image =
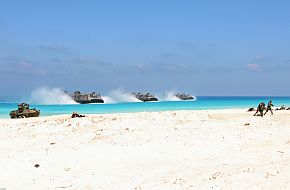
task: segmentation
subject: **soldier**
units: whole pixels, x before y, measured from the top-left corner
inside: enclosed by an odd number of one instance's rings
[[[260,112],[260,116],[263,117],[264,113],[263,115],[263,111],[265,108],[265,104],[266,103],[262,102],[258,105],[255,115],[254,113],[254,116],[257,116],[257,113]]]
[[[272,106],[275,106],[272,104],[272,100],[270,100],[267,105],[267,107],[266,111],[264,115],[266,115],[266,113],[270,110],[272,115],[273,115]]]

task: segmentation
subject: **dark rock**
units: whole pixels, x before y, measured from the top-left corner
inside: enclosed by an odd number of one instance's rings
[[[248,111],[250,112],[251,111],[255,111],[255,108],[249,108]]]

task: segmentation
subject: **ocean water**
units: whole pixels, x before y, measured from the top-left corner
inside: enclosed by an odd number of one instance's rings
[[[149,102],[129,102],[125,103],[103,104],[76,104],[54,105],[35,105],[31,104],[29,107],[34,108],[41,110],[41,116],[45,116],[61,114],[70,114],[73,112],[77,112],[81,114],[90,114],[111,113],[115,113],[146,112],[156,111],[179,110],[195,110],[218,109],[231,109],[242,108],[246,109],[252,107],[256,107],[262,101],[266,103],[270,100],[274,101],[273,102],[274,106],[279,107],[283,105],[290,107],[290,97],[208,97],[202,96],[204,97],[197,97],[197,99],[193,101],[171,101]],[[0,118],[9,118],[9,114],[11,110],[17,109],[17,103],[0,102]]]

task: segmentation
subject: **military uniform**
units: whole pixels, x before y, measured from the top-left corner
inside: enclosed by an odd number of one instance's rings
[[[270,102],[268,103],[266,111],[264,115],[267,115],[265,114],[269,111],[271,111],[272,116],[273,115],[272,106],[274,106],[272,103],[272,101],[268,101]]]
[[[265,108],[265,104],[266,103],[262,102],[258,105],[256,113],[254,115],[255,117],[257,113],[260,112],[260,116],[263,117],[264,113],[263,115],[263,111]]]

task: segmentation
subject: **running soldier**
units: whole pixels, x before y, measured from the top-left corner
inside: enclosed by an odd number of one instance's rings
[[[272,104],[272,100],[270,100],[267,106],[267,107],[266,111],[264,115],[266,115],[266,114],[269,110],[273,116],[272,106],[275,106]]]

